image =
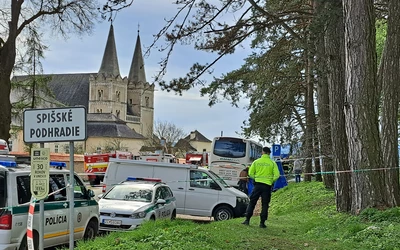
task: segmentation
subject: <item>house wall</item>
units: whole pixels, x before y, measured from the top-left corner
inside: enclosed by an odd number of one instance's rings
[[[86,141],[85,145],[86,153],[106,153],[106,147],[107,145],[111,145],[117,143],[121,143],[122,149],[120,150],[124,151],[131,152],[136,156],[139,152],[140,148],[143,146],[144,142],[143,140],[135,139],[118,138],[118,139],[113,138],[95,137],[89,137]],[[98,150],[99,147],[100,152]]]

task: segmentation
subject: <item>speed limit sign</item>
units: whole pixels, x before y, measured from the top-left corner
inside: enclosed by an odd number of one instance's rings
[[[46,198],[49,192],[49,179],[50,157],[50,152],[49,148],[32,148],[31,153],[31,175],[30,182],[31,192],[32,196],[39,200]]]

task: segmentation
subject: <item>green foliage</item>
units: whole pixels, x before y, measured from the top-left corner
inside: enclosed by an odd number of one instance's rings
[[[376,46],[378,63],[378,65],[381,59],[385,43],[387,34],[387,25],[386,20],[377,20],[376,23]]]
[[[145,223],[136,230],[129,232],[119,232],[107,234],[92,241],[87,242],[79,241],[76,249],[83,250],[92,250],[103,249],[107,250],[128,249],[138,249],[142,250],[159,249],[181,250],[190,249],[225,249],[229,250],[246,249],[329,249],[334,250],[339,249],[344,250],[363,249],[398,249],[398,239],[400,235],[399,208],[382,211],[371,209],[364,210],[359,216],[339,213],[335,211],[335,203],[334,192],[324,188],[323,184],[319,182],[304,183],[290,183],[289,186],[274,192],[272,197],[267,229],[263,230],[258,227],[259,217],[253,217],[249,227],[241,225],[242,219],[235,219],[227,221],[206,223],[198,223],[187,220],[178,219],[174,221],[164,220]]]

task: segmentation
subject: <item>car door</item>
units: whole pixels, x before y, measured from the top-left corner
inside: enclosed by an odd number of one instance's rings
[[[185,214],[191,215],[206,216],[211,216],[212,210],[216,203],[217,203],[220,190],[218,190],[219,185],[205,172],[200,170],[190,170],[189,182],[186,183],[186,189]]]
[[[172,213],[175,208],[175,199],[173,196],[173,194],[169,187],[165,186],[162,186],[161,188],[165,201],[166,199],[166,203],[164,206],[164,213],[162,214],[163,218],[171,218]]]
[[[155,204],[155,213],[156,219],[160,219],[163,218],[164,213],[165,209],[165,204]],[[164,199],[164,195],[161,186],[160,186],[156,188],[155,193],[155,197],[154,202],[156,203],[158,199]]]

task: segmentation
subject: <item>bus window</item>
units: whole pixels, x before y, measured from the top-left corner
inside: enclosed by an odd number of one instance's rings
[[[215,141],[213,151],[214,154],[221,157],[237,158],[241,158],[246,156],[246,141],[245,143],[242,139],[232,138],[222,138],[220,139]]]

